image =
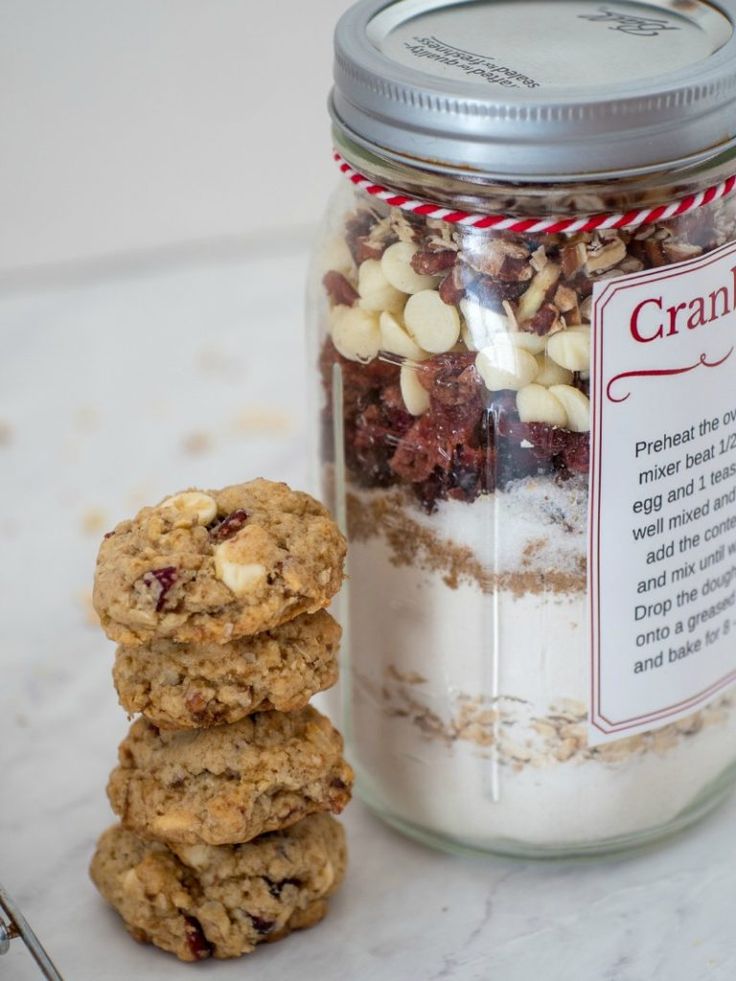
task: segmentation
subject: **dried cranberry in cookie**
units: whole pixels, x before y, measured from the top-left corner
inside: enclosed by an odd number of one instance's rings
[[[341,586],[346,543],[326,510],[309,495],[291,490],[284,484],[257,480],[218,491],[189,490],[165,499],[155,507],[146,507],[133,519],[121,522],[102,542],[98,556],[94,594],[95,607],[108,637],[128,645],[143,644],[157,638],[182,643],[222,643],[270,629],[305,613],[323,609]]]

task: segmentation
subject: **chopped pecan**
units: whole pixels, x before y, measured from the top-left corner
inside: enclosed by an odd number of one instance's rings
[[[322,281],[325,289],[332,303],[338,305],[352,307],[359,298],[359,293],[342,273],[335,271],[330,271],[325,274]]]
[[[525,329],[541,336],[549,334],[560,329],[559,316],[559,311],[553,304],[549,303],[543,305],[531,319],[526,322]]]
[[[529,249],[521,245],[501,239],[493,239],[483,245],[481,250],[468,253],[465,258],[469,265],[478,272],[486,276],[508,282],[527,282],[532,278],[534,271],[530,263],[530,253]]]
[[[439,294],[444,303],[451,306],[457,306],[465,296],[466,289],[464,281],[463,270],[458,263],[439,285]]]
[[[589,275],[605,272],[615,267],[627,257],[627,247],[622,239],[617,237],[603,244],[590,245],[587,252],[586,271]]]
[[[700,246],[682,242],[671,241],[667,241],[662,244],[663,251],[672,262],[679,262],[694,258],[702,255],[703,250]]]
[[[665,252],[661,241],[654,236],[645,240],[644,244],[646,256],[651,266],[660,267],[668,264],[669,260]]]
[[[411,265],[416,274],[423,275],[436,276],[453,268],[457,260],[457,252],[450,250],[442,250],[440,251],[421,251],[416,253],[411,260]]]
[[[560,254],[563,273],[566,279],[573,279],[585,266],[587,259],[587,249],[583,242],[569,243],[562,248]]]

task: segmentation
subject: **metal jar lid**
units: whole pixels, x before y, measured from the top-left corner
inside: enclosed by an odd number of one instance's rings
[[[736,0],[609,0],[361,0],[342,17],[336,31],[335,85],[331,99],[332,118],[350,139],[387,157],[440,171],[490,175],[503,179],[554,181],[623,176],[697,163],[736,146]]]

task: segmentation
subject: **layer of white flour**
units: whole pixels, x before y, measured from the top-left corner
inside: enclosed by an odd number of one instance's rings
[[[472,581],[449,588],[441,573],[392,564],[393,553],[382,536],[351,543],[349,566],[349,633],[344,644],[344,724],[353,759],[374,803],[404,820],[449,837],[486,848],[504,838],[530,844],[564,846],[644,831],[674,819],[735,758],[736,714],[725,724],[708,726],[694,735],[681,736],[665,752],[634,753],[615,763],[578,756],[565,762],[538,759],[539,733],[526,728],[531,720],[549,717],[560,704],[588,705],[589,675],[585,593],[484,594]],[[542,520],[539,509],[521,507],[522,497],[513,505],[446,503],[430,518],[411,508],[410,517],[429,526],[439,538],[473,546],[478,556],[488,544],[488,511],[506,514],[501,537],[507,562],[560,523]],[[532,747],[536,762],[494,764],[494,748],[481,740],[447,738],[464,705],[493,706],[496,695],[503,698],[504,711],[513,717],[515,700],[519,700],[519,724],[505,731],[515,745]],[[561,535],[566,535],[578,556],[585,524],[570,532],[556,531],[552,554],[562,554]],[[534,497],[529,486],[525,501],[550,499],[541,489]]]

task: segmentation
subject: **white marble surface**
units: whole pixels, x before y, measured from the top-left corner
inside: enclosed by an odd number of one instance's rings
[[[552,864],[456,858],[426,850],[385,828],[356,801],[345,815],[353,857],[349,877],[324,925],[234,963],[206,963],[192,968],[130,940],[88,882],[86,867],[98,832],[112,821],[103,788],[126,724],[110,682],[111,646],[89,621],[86,599],[99,534],[140,503],[185,484],[217,484],[262,473],[304,485],[306,468],[301,296],[304,259],[300,242],[290,242],[280,256],[193,257],[188,263],[116,270],[106,278],[48,282],[0,293],[0,520],[2,617],[0,643],[0,879],[15,895],[68,981],[146,981],[191,976],[224,979],[254,976],[261,981],[429,981],[442,978],[483,981],[731,981],[736,975],[733,911],[736,898],[736,800],[685,836],[648,853],[613,861]],[[39,975],[18,940],[0,964],[2,981],[29,981]]]

